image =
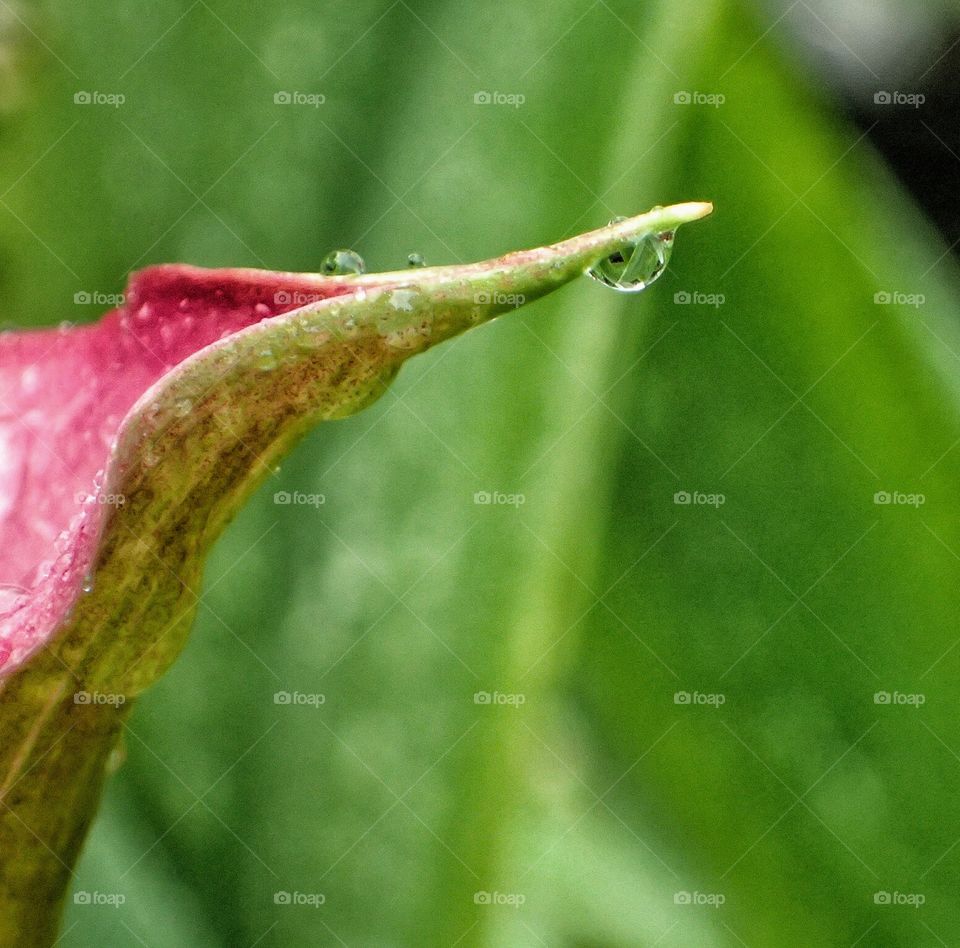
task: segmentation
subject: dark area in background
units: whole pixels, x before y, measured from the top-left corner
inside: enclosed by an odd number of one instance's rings
[[[960,90],[957,86],[957,77],[960,73],[960,30],[943,37],[942,47],[934,58],[942,56],[938,63],[924,75],[917,74],[909,87],[927,98],[919,109],[884,109],[860,97],[845,95],[845,104],[863,130],[870,129],[868,136],[913,194],[955,252],[960,250],[960,139]]]
[[[853,0],[763,0],[757,22],[771,40],[789,46],[811,76],[820,81],[840,111],[866,134],[867,140],[880,153],[940,231],[955,254],[960,250],[960,91],[960,16],[949,2],[932,2],[916,6],[883,0],[861,5]],[[924,96],[919,107],[876,102],[878,92]]]

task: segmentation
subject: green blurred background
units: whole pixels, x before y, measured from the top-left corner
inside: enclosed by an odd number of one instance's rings
[[[100,312],[74,295],[121,292],[129,270],[162,261],[314,271],[330,248],[354,247],[374,270],[401,267],[412,250],[440,265],[552,241],[668,201],[713,199],[715,218],[681,231],[669,272],[641,297],[621,297],[587,280],[413,361],[373,409],[313,431],[234,523],[211,557],[196,628],[184,656],[133,712],[125,763],[112,778],[73,890],[124,896],[123,906],[69,904],[61,945],[172,946],[934,946],[960,943],[960,840],[957,592],[960,575],[960,344],[957,269],[949,248],[874,151],[871,125],[813,76],[790,23],[811,6],[756,9],[725,0],[561,0],[555,4],[279,3],[250,9],[220,1],[50,3],[0,7],[0,291],[8,324],[91,320]],[[321,507],[276,505],[277,490],[324,495]],[[523,495],[523,505],[474,503],[481,491]],[[124,96],[122,105],[74,103],[76,92]],[[321,105],[274,102],[278,92],[325,96]],[[474,103],[478,91],[524,97],[522,104]],[[723,496],[714,503],[677,503],[682,492]],[[896,89],[880,65],[867,89]],[[279,704],[278,692],[321,698]],[[910,502],[876,503],[880,491]]]

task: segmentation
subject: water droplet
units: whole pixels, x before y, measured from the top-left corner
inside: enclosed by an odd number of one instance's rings
[[[412,312],[414,309],[414,303],[417,297],[416,291],[406,288],[401,288],[392,292],[390,296],[390,305],[395,310],[407,312]]]
[[[407,259],[409,268],[421,268],[427,266],[423,255],[417,252],[413,252],[408,255]]]
[[[663,273],[671,254],[674,236],[671,231],[657,235],[649,234],[605,258],[587,270],[587,275],[601,283],[621,292],[639,292],[651,284]]]
[[[81,588],[84,593],[89,593],[93,590],[94,586],[93,578],[91,574],[86,574],[83,579],[82,583]]]
[[[321,264],[321,272],[327,275],[339,275],[362,274],[366,271],[365,263],[360,255],[350,249],[341,249],[330,253]]]
[[[257,363],[257,367],[262,371],[271,371],[276,368],[276,357],[272,349],[266,348],[258,352]]]
[[[178,417],[185,417],[190,414],[193,408],[193,404],[190,399],[184,398],[176,401],[174,405],[174,414]]]

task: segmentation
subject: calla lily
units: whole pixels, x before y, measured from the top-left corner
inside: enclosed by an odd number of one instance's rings
[[[132,277],[123,305],[94,325],[7,334],[0,338],[0,867],[0,944],[47,944],[55,930],[65,887],[95,808],[106,768],[131,699],[155,680],[177,656],[191,625],[204,554],[238,507],[297,439],[319,421],[351,415],[377,399],[409,357],[555,289],[626,246],[709,214],[710,204],[692,203],[658,209],[551,246],[473,264],[366,275],[328,276],[172,265],[149,268]]]

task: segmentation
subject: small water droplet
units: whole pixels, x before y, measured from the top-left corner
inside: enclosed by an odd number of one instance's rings
[[[193,402],[189,399],[185,398],[176,401],[174,405],[174,412],[177,417],[185,417],[189,415],[193,408]]]
[[[262,371],[271,371],[276,368],[276,356],[272,349],[266,348],[259,352],[257,360],[257,367]]]
[[[390,305],[395,310],[407,312],[412,312],[417,296],[416,292],[408,288],[401,288],[392,292],[390,296]]]
[[[363,258],[354,251],[347,249],[332,251],[324,260],[321,265],[321,272],[327,275],[340,275],[361,274],[365,272],[366,268]]]
[[[84,593],[89,593],[94,589],[94,584],[92,574],[86,574],[83,579],[82,583],[81,588]]]
[[[620,292],[639,292],[651,284],[663,273],[672,252],[674,233],[669,232],[658,235],[648,234],[636,242],[632,242],[613,254],[604,258],[586,271],[588,276]]]
[[[421,268],[426,266],[426,264],[424,256],[418,252],[413,252],[408,255],[407,259],[409,268]]]

